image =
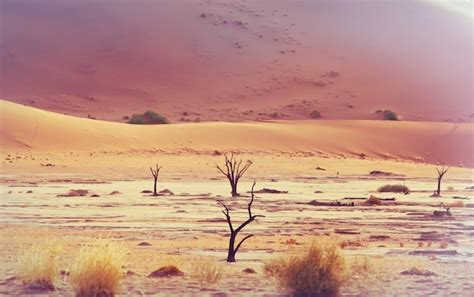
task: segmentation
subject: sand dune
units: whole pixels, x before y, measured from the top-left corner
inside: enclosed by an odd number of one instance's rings
[[[113,5],[92,1],[58,1],[6,0],[1,2],[0,69],[1,74],[0,87],[2,98],[48,110],[84,117],[91,116],[107,120],[122,121],[123,116],[150,109],[163,113],[174,121],[215,120],[234,121],[264,119],[308,119],[311,112],[318,109],[326,119],[376,119],[376,109],[393,109],[409,120],[434,121],[472,121],[472,59],[472,18],[424,1],[390,1],[353,3],[349,1],[230,1],[119,1]]]
[[[1,112],[0,143],[4,152],[27,150],[38,152],[53,152],[119,150],[147,150],[154,149],[174,153],[189,151],[192,154],[197,152],[212,154],[214,150],[248,152],[267,154],[286,153],[305,153],[316,156],[365,157],[445,163],[468,166],[473,166],[473,124],[464,124],[417,122],[395,122],[358,120],[290,121],[240,123],[201,123],[146,126],[141,126],[85,119],[54,113],[20,105],[6,101],[1,101]]]

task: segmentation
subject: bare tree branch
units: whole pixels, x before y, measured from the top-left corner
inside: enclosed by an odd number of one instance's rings
[[[235,248],[235,241],[238,234],[242,229],[259,217],[265,217],[262,215],[253,215],[251,208],[253,204],[255,196],[254,195],[254,188],[257,182],[254,182],[251,189],[251,200],[249,201],[247,210],[249,216],[247,220],[242,223],[234,230],[233,227],[230,215],[230,212],[227,206],[222,202],[218,202],[225,208],[222,211],[225,216],[229,226],[230,231],[229,246],[228,253],[227,262],[235,262],[235,255],[239,249],[243,242],[254,235],[248,235],[243,238]]]
[[[242,159],[239,160],[238,161],[233,152],[230,155],[224,154],[225,162],[225,169],[216,163],[215,164],[219,172],[227,178],[231,186],[231,193],[233,197],[239,196],[237,189],[238,183],[240,179],[243,175],[249,168],[252,164],[251,160],[246,162],[248,163],[242,166]]]

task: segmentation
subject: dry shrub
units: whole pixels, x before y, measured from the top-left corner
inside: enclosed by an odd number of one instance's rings
[[[120,283],[123,277],[123,272],[122,268],[124,263],[125,253],[123,246],[105,239],[101,239],[91,246],[83,247],[79,252],[72,265],[70,275],[70,281],[77,297],[108,297],[115,296],[119,289]]]
[[[340,288],[344,280],[345,263],[337,242],[333,241],[314,241],[307,250],[275,260],[266,263],[264,268],[266,273],[276,277],[283,289],[290,290],[293,296],[338,296]]]
[[[378,192],[385,192],[404,193],[410,193],[410,192],[409,188],[404,185],[394,184],[396,185],[389,185],[387,184],[377,189]]]
[[[46,290],[54,290],[56,281],[59,274],[58,266],[59,256],[61,249],[58,245],[53,242],[53,243],[34,245],[19,256],[18,276],[22,283],[30,288]]]
[[[195,279],[199,281],[201,285],[208,284],[213,284],[219,281],[222,277],[224,271],[222,266],[208,260],[198,260],[191,262],[190,272],[190,276]]]

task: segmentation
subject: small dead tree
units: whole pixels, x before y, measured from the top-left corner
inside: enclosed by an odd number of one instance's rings
[[[252,164],[253,163],[249,160],[242,166],[242,159],[238,160],[233,153],[229,157],[224,153],[225,161],[225,166],[226,166],[225,170],[216,163],[217,170],[225,176],[226,176],[231,186],[231,192],[233,198],[239,196],[237,189],[239,180]]]
[[[157,185],[159,174],[159,172],[162,167],[157,164],[156,165],[155,170],[154,168],[150,166],[150,170],[153,176],[154,181],[154,185],[153,194],[154,196],[158,196],[157,189]]]
[[[235,256],[244,241],[254,236],[252,234],[248,235],[241,239],[239,243],[235,246],[237,236],[240,231],[249,224],[259,217],[266,217],[262,215],[253,215],[251,209],[254,199],[254,188],[256,183],[254,182],[252,186],[251,193],[251,199],[248,205],[248,219],[241,224],[240,226],[234,229],[231,219],[230,214],[228,207],[224,203],[220,202],[220,203],[224,208],[223,212],[226,218],[230,230],[230,234],[228,251],[227,262],[235,262]]]
[[[438,174],[437,185],[437,190],[435,191],[435,195],[437,196],[441,196],[441,182],[443,177],[447,172],[449,169],[449,167],[445,168],[444,164],[442,167],[443,168],[436,168]]]

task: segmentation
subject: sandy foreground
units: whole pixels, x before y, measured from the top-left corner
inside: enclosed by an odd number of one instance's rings
[[[2,101],[0,197],[1,201],[0,245],[1,249],[0,294],[18,296],[33,295],[16,280],[18,255],[32,244],[55,241],[64,248],[60,265],[66,272],[77,250],[98,237],[107,237],[124,244],[127,249],[126,268],[129,272],[123,281],[122,296],[285,296],[275,280],[263,274],[264,263],[284,253],[298,250],[313,240],[332,238],[344,243],[343,252],[349,267],[360,260],[369,263],[370,271],[364,274],[353,274],[342,287],[343,296],[469,296],[473,289],[473,213],[472,124],[357,121],[320,121],[185,124],[154,127],[141,127],[76,118],[52,113]],[[257,194],[253,212],[265,216],[247,227],[241,235],[254,234],[237,254],[237,264],[225,263],[228,229],[218,201],[227,202],[236,221],[244,220],[249,188],[255,179],[256,189],[267,188],[288,191],[284,194]],[[239,186],[242,197],[230,198],[228,182],[218,174],[215,163],[223,163],[222,152],[234,151],[244,160],[252,160],[253,164]],[[216,263],[223,267],[223,276],[215,285],[200,284],[191,274],[193,265],[200,261]],[[148,166],[162,164],[158,190],[169,189],[173,194],[154,198],[140,192],[153,188]],[[170,262],[186,272],[184,277],[157,279],[146,277],[151,272]],[[443,197],[430,197],[436,185],[435,162],[452,165],[442,183]],[[386,184],[405,184],[413,191],[408,195],[376,192],[377,188]],[[462,206],[451,208],[452,218],[433,218],[433,211],[442,210],[441,203]],[[59,296],[73,295],[65,275],[57,291],[42,295]],[[371,196],[396,199],[377,206],[365,206],[362,199]],[[414,267],[426,269],[436,274],[429,276],[400,274]],[[88,190],[86,197],[59,197],[72,189]],[[355,203],[347,207],[310,205],[314,199],[320,202]],[[369,175],[372,170],[391,172],[389,176]],[[241,271],[247,267],[258,272],[250,275]]]
[[[473,183],[471,169],[452,168],[443,185],[443,189],[449,188],[441,198],[429,198],[436,181],[426,176],[421,165],[366,161],[362,162],[349,174],[341,169],[338,176],[330,166],[326,171],[312,171],[305,175],[275,171],[272,176],[260,174],[258,169],[242,182],[239,190],[244,194],[250,187],[251,178],[258,180],[257,189],[268,188],[290,191],[286,194],[257,194],[253,212],[267,216],[249,226],[242,234],[255,234],[254,238],[248,240],[237,256],[237,264],[225,263],[228,228],[217,201],[225,201],[230,207],[236,221],[245,219],[245,207],[249,197],[230,198],[228,184],[211,171],[209,175],[201,176],[163,171],[159,189],[169,189],[174,193],[170,196],[152,197],[140,191],[152,188],[152,181],[137,179],[133,173],[117,175],[49,173],[1,175],[2,219],[0,232],[2,253],[0,293],[4,295],[24,296],[31,293],[15,278],[18,254],[32,244],[53,240],[64,247],[62,267],[65,271],[79,247],[90,243],[93,239],[105,236],[124,244],[128,251],[126,262],[127,269],[134,273],[125,277],[122,288],[123,296],[279,296],[284,294],[273,279],[266,276],[263,271],[264,262],[276,257],[281,253],[296,250],[315,239],[331,237],[347,244],[343,251],[348,263],[367,260],[371,267],[369,275],[356,275],[347,282],[342,291],[344,296],[447,296],[468,296],[472,291],[473,215],[472,190],[467,190]],[[167,279],[146,278],[149,273],[166,264],[175,264],[187,273],[197,261],[211,261],[223,266],[224,276],[214,285],[201,284],[190,275]],[[376,188],[387,183],[405,183],[413,192],[408,195],[375,193]],[[384,198],[395,197],[396,202],[387,202],[380,206],[363,206],[361,200],[348,200],[343,197],[367,197],[372,194]],[[441,210],[440,202],[447,204],[462,200],[464,207],[452,208],[452,218],[440,219],[432,217],[433,210]],[[375,165],[382,169],[389,168],[401,176],[385,177],[370,176],[365,169]],[[324,201],[356,202],[354,207],[313,206],[308,204],[313,199]],[[424,268],[437,274],[434,276],[403,275],[399,273],[413,267]],[[57,292],[46,294],[52,296],[72,295],[72,291],[65,276]],[[67,192],[71,189],[88,189],[88,197],[56,197]],[[350,160],[332,161],[332,166],[350,164]],[[253,268],[257,274],[246,274],[241,271],[246,268]],[[456,255],[440,255],[436,253],[455,251]],[[302,158],[307,162],[316,161],[309,158]],[[115,195],[108,195],[114,191],[120,191]],[[89,197],[95,193],[101,197]]]

